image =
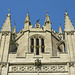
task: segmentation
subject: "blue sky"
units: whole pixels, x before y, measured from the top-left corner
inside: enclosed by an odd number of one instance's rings
[[[72,20],[73,26],[75,26],[75,0],[0,0],[0,27],[2,27],[3,22],[6,18],[8,13],[8,9],[7,11],[8,7],[11,11],[11,19],[12,29],[14,25],[14,21],[15,19],[17,29],[17,33],[20,29],[21,31],[24,26],[24,21],[27,14],[27,9],[28,9],[30,14],[31,24],[34,26],[37,20],[40,19],[40,20],[39,22],[42,27],[44,24],[45,18],[47,13],[46,13],[45,9],[47,10],[50,17],[50,19],[52,23],[52,28],[58,32],[59,24],[61,21],[61,25],[64,30],[64,19],[65,7],[66,9],[69,14],[70,19]]]

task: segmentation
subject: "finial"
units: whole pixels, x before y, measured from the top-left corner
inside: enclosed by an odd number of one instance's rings
[[[11,12],[10,8],[9,10],[8,8],[9,14]]]
[[[38,19],[37,21],[38,23],[40,19]]]
[[[47,13],[48,15],[48,12],[45,8],[45,10]]]
[[[65,16],[69,16],[68,15],[66,8],[65,9]]]
[[[11,13],[10,15],[11,11],[10,9],[6,9],[10,12],[6,15],[8,16],[6,17],[10,17],[11,15]]]
[[[65,12],[67,12],[66,8],[65,7]]]
[[[27,9],[28,14],[29,14],[29,10]]]

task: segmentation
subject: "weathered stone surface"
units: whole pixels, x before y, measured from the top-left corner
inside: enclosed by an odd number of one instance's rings
[[[63,34],[61,26],[59,29],[59,33],[56,32],[51,29],[51,22],[49,17],[48,14],[46,16],[45,23],[43,27],[41,28],[39,23],[38,22],[35,24],[35,28],[33,28],[30,21],[29,14],[27,14],[24,24],[24,26],[23,30],[16,33],[16,26],[13,30],[15,31],[11,31],[10,16],[10,14],[8,14],[6,21],[5,21],[1,31],[0,32],[0,75],[75,75],[75,32],[74,27],[73,27],[71,22],[66,12],[65,15],[65,30]]]

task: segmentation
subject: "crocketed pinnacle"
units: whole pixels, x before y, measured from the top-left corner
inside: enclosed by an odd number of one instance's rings
[[[45,20],[44,26],[44,30],[51,31],[51,22],[48,14],[47,13]]]
[[[65,14],[65,22],[64,29],[65,27],[64,31],[73,31],[74,29],[74,28],[69,17],[67,11]]]
[[[59,34],[63,34],[62,28],[63,27],[59,26]]]
[[[12,33],[16,33],[16,26],[14,26],[12,32]]]
[[[27,15],[24,23],[29,22],[30,22],[30,18],[28,13]]]
[[[28,13],[24,22],[24,26],[23,31],[28,30],[29,30],[29,26],[31,26],[31,24],[29,15]]]
[[[47,14],[45,19],[45,23],[51,23],[50,19],[48,14]]]
[[[1,31],[11,31],[11,16],[12,15],[8,14],[6,20],[5,20],[2,28]]]

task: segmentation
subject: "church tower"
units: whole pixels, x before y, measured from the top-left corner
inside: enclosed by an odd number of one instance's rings
[[[6,20],[5,20],[1,30],[0,33],[0,75],[75,75],[75,30],[73,25],[72,24],[67,12],[65,12],[65,19],[64,32],[60,24],[58,34],[56,31],[52,29],[51,24],[50,18],[48,14],[46,14],[44,25],[41,28],[41,26],[38,19],[36,23],[34,28],[31,24],[29,13],[27,15],[24,22],[24,28],[17,33],[16,27],[15,25],[11,31],[11,16],[9,13],[7,16]]]

